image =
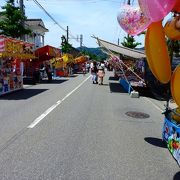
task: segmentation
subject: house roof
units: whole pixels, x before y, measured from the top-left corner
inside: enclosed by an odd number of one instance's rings
[[[45,26],[42,20],[43,19],[27,19],[25,22],[25,23],[27,26],[39,29],[43,30],[44,32],[48,32],[49,31]]]
[[[96,38],[99,45],[101,47],[105,49],[107,50],[105,51],[114,52],[115,52],[119,54],[125,55],[129,57],[131,57],[137,59],[141,58],[145,58],[146,56],[144,51],[140,51],[124,47],[120,46],[104,40],[97,38]]]

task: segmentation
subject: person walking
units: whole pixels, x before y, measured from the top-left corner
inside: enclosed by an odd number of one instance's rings
[[[93,84],[97,84],[97,70],[98,72],[97,65],[97,64],[94,60],[93,65],[93,66],[91,70],[92,78]]]
[[[98,69],[97,75],[98,77],[98,83],[99,85],[103,85],[103,79],[105,75],[105,72],[103,67],[101,65]]]

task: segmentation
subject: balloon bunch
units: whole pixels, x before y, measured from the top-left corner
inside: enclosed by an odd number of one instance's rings
[[[171,81],[171,93],[173,98],[179,107],[180,105],[180,66],[177,66],[172,74],[171,67],[171,63],[168,50],[166,41],[166,37],[172,40],[180,40],[180,0],[138,0],[140,8],[134,8],[128,5],[124,5],[120,10],[117,17],[118,22],[122,29],[126,31],[129,34],[133,36],[138,34],[142,32],[147,29],[145,40],[145,49],[148,63],[149,67],[154,75],[161,83],[166,84]],[[163,28],[162,21],[171,11],[175,15],[171,19],[167,21]]]

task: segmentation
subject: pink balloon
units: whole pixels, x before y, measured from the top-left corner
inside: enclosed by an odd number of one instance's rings
[[[156,22],[162,20],[173,8],[176,2],[176,0],[138,0],[140,7],[142,11],[146,16],[150,18],[152,22]]]
[[[128,33],[129,34],[133,36],[138,34],[144,31],[151,23],[150,19],[143,15],[142,11],[138,8],[131,7],[130,5],[124,5],[120,10],[117,17],[118,22],[122,29]]]

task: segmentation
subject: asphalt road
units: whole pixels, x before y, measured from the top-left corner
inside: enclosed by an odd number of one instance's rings
[[[37,85],[27,87],[23,90],[15,93],[0,97],[0,179],[13,180],[99,180],[175,180],[180,179],[180,171],[179,167],[161,140],[161,132],[163,121],[163,116],[161,113],[164,108],[164,103],[148,97],[132,98],[126,93],[125,93],[116,80],[111,77],[112,73],[107,71],[104,85],[100,86],[92,83],[87,73],[84,77],[82,74],[68,78],[61,78],[49,84],[45,82]],[[133,118],[125,114],[132,111],[138,113],[145,113],[148,118]]]

